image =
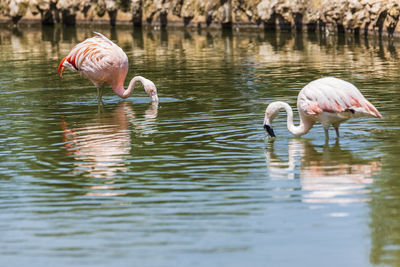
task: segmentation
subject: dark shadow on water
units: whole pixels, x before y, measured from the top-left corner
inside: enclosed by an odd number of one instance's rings
[[[41,36],[42,41],[47,41],[51,42],[53,46],[57,45],[60,42],[61,38],[61,31],[58,27],[56,28],[52,26],[47,25],[43,25],[42,27]]]
[[[160,45],[164,47],[168,47],[168,42],[169,38],[168,31],[163,27],[161,28],[160,29]]]
[[[144,49],[144,39],[143,35],[144,35],[142,27],[133,27],[132,35],[134,44],[134,47],[138,47],[140,49]]]
[[[110,27],[110,36],[108,38],[112,40],[118,40],[117,31],[116,27]]]
[[[18,28],[20,27],[13,27],[12,30],[13,35],[17,36],[22,37],[22,31]]]
[[[296,50],[303,51],[304,49],[304,37],[302,32],[296,32],[294,35],[294,47],[292,47]]]
[[[191,32],[189,32],[186,28],[184,31],[184,40],[194,41],[193,40],[193,38]]]
[[[74,26],[69,26],[67,27],[63,27],[62,30],[62,40],[64,41],[77,40],[77,33],[78,31],[76,27]],[[78,40],[79,42],[84,40]]]
[[[213,40],[214,38],[212,34],[208,31],[206,33],[206,37],[207,45],[209,46],[213,44]]]

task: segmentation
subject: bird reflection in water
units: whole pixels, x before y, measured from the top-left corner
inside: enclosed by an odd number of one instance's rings
[[[130,125],[132,125],[135,132],[142,136],[150,134],[156,131],[155,122],[158,112],[158,103],[152,102],[144,114],[144,120],[137,119],[131,103],[123,101],[111,112],[103,111],[96,113],[94,118],[83,123],[79,126],[70,127],[66,121],[62,121],[61,125],[63,132],[63,141],[68,153],[74,157],[75,163],[74,175],[81,175],[85,177],[105,178],[104,184],[91,187],[91,189],[111,189],[113,180],[118,172],[123,172],[127,171],[128,167],[126,162],[130,155],[132,146]],[[114,193],[88,193],[91,195],[117,195]]]
[[[302,202],[315,203],[345,203],[369,201],[366,195],[369,191],[367,185],[373,183],[373,175],[380,171],[381,167],[380,159],[368,160],[357,158],[349,151],[342,149],[338,143],[332,146],[325,145],[320,152],[311,144],[307,140],[293,139],[288,143],[288,150],[287,161],[281,160],[274,152],[274,143],[269,143],[265,151],[267,165],[270,179],[293,179],[299,176],[302,190],[304,191],[302,198]]]

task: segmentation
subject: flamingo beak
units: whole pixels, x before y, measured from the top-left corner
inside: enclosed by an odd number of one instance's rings
[[[264,124],[264,128],[268,134],[271,138],[275,138],[276,137],[272,128],[272,127],[266,124]]]
[[[61,77],[63,77],[62,74],[65,68],[66,67],[62,66],[59,68],[59,77],[63,78]]]

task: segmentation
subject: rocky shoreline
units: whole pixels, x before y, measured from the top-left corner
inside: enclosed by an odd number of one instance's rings
[[[231,29],[238,28],[256,28],[270,30],[304,30],[313,31],[320,30],[328,32],[349,32],[356,35],[374,32],[380,35],[400,35],[399,17],[400,13],[400,0],[395,0],[0,0],[0,23],[4,24],[15,25],[23,23],[40,23],[46,25],[62,24],[67,25],[101,23],[113,25],[120,24],[161,27],[175,26],[196,27],[204,28],[209,27],[218,27]]]

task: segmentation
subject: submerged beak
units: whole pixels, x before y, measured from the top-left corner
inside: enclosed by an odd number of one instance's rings
[[[158,98],[157,94],[153,95],[152,94],[151,98],[153,102],[158,102],[159,101]]]
[[[152,86],[148,87],[145,88],[145,90],[148,95],[152,100],[153,102],[157,102],[159,101],[157,91],[157,89],[154,84]]]
[[[270,137],[274,138],[275,137],[276,137],[272,128],[270,128],[272,127],[266,124],[264,124],[264,128]]]

